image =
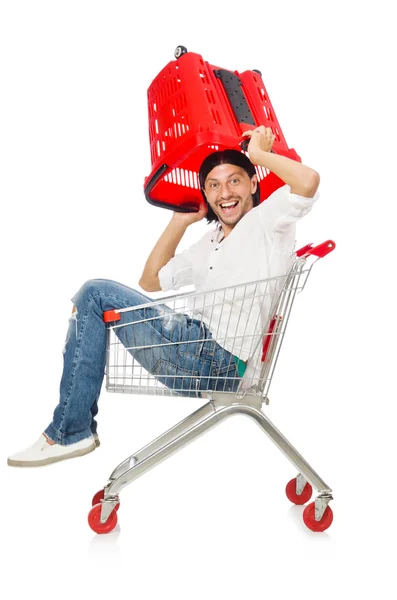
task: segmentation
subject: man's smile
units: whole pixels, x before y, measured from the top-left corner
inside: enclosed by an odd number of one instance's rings
[[[220,209],[222,213],[226,214],[230,214],[234,212],[237,207],[239,203],[239,200],[229,200],[231,201],[225,201],[220,203],[219,202],[218,209]]]

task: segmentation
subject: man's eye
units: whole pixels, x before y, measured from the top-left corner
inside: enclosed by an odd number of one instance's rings
[[[218,188],[218,184],[216,183],[211,183],[210,185],[210,189],[216,189]]]
[[[238,185],[239,183],[239,179],[235,178],[233,179],[229,182],[233,185]]]

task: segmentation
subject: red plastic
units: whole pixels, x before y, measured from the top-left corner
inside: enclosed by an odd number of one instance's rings
[[[100,520],[101,510],[101,504],[97,504],[93,506],[88,515],[88,523],[93,531],[99,534],[103,534],[111,532],[115,528],[117,524],[117,512],[113,509],[106,522],[102,524]]]
[[[333,513],[331,507],[327,506],[322,517],[321,521],[316,521],[315,516],[315,502],[311,502],[304,510],[303,515],[303,519],[306,526],[310,529],[315,532],[322,532],[329,528],[333,521]]]
[[[148,88],[148,106],[150,146],[152,170],[144,182],[145,196],[150,203],[172,209],[195,210],[202,201],[198,180],[198,170],[205,157],[214,151],[229,148],[241,149],[242,132],[263,125],[271,128],[276,137],[273,148],[275,152],[300,161],[296,152],[288,147],[261,76],[255,71],[234,72],[241,80],[241,87],[256,124],[252,125],[238,122],[230,105],[224,86],[214,73],[218,68],[205,61],[199,54],[188,52],[165,66]],[[261,167],[257,167],[262,201],[285,183],[281,179]]]
[[[100,504],[101,501],[104,497],[104,490],[102,489],[103,490],[99,490],[94,496],[92,500],[92,506],[95,506],[96,504]],[[120,506],[120,502],[115,506],[114,510],[118,511],[118,510]]]
[[[306,245],[300,249],[296,251],[296,255],[297,257],[301,257],[305,255],[310,251],[313,246],[313,244],[311,243]]]
[[[328,240],[317,246],[313,247],[313,244],[309,244],[305,246],[296,252],[297,257],[313,255],[321,258],[325,256],[334,250],[336,246],[335,242],[331,240]]]
[[[115,310],[109,310],[103,312],[103,319],[105,323],[106,323],[114,321],[119,321],[121,318],[120,314],[115,312]]]
[[[271,319],[268,331],[265,337],[262,353],[261,362],[265,362],[266,357],[269,347],[270,343],[272,339],[272,334],[274,330],[277,319],[281,319],[282,318],[277,316],[272,319]]]
[[[301,494],[299,496],[296,492],[296,478],[289,481],[286,487],[286,494],[288,499],[294,504],[298,505],[302,505],[309,501],[312,495],[312,486],[307,482]]]

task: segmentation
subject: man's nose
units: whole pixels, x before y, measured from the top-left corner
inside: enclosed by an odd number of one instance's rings
[[[232,195],[229,187],[227,182],[220,184],[220,194],[221,198],[226,199],[228,199]]]

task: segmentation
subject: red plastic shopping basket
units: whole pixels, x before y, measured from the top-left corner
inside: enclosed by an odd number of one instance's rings
[[[259,71],[246,71],[242,73],[219,68],[209,64],[198,54],[188,51],[182,46],[178,46],[175,52],[176,60],[169,62],[153,81],[148,89],[149,130],[152,171],[145,179],[144,190],[147,201],[154,205],[182,212],[196,210],[202,200],[198,178],[199,167],[206,156],[214,151],[232,148],[241,150],[242,133],[259,125],[270,126],[276,138],[273,148],[275,152],[300,161],[296,151],[288,148]],[[270,194],[285,183],[276,176],[261,167],[256,167],[260,183],[261,201],[265,200]]]

